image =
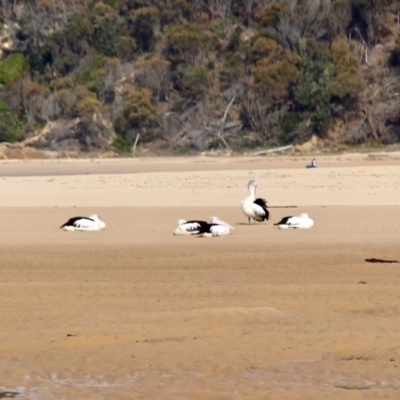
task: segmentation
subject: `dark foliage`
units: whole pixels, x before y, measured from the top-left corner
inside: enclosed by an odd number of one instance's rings
[[[395,38],[387,21],[397,15],[399,4],[397,0],[351,0],[347,1],[299,0],[284,0],[261,3],[253,0],[206,1],[188,0],[161,1],[147,0],[35,0],[16,3],[4,1],[0,3],[2,41],[0,55],[0,141],[18,141],[30,136],[50,121],[71,121],[77,119],[71,134],[84,148],[114,146],[127,152],[139,134],[142,143],[157,141],[170,149],[223,147],[262,146],[304,142],[314,135],[325,138],[336,124],[342,124],[350,135],[346,140],[361,143],[371,140],[386,143],[399,141],[398,117],[400,107],[391,100],[391,111],[379,115],[372,110],[364,117],[366,107],[395,97],[396,87],[386,76],[400,76],[400,36]],[[392,43],[387,59],[369,61],[368,55],[373,45],[382,45],[384,39]],[[3,31],[4,22],[15,22],[13,30]],[[378,65],[383,72],[378,75]]]

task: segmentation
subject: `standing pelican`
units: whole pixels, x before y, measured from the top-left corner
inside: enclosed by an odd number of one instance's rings
[[[230,231],[230,229],[234,229],[236,228],[232,226],[226,222],[221,220],[217,217],[215,216],[211,216],[213,217],[210,217],[209,223],[202,225],[198,234],[201,236],[206,237],[222,236],[229,235]]]
[[[71,218],[65,223],[59,228],[69,231],[98,231],[104,229],[106,225],[100,218],[98,215],[92,215],[89,217],[75,217]]]
[[[303,213],[298,216],[290,216],[282,218],[280,222],[273,224],[283,229],[293,228],[302,229],[306,229],[310,228],[314,225],[314,221],[310,218],[308,214],[304,213]]]
[[[269,220],[269,212],[267,208],[267,203],[265,199],[260,198],[256,198],[256,194],[257,180],[250,180],[248,183],[248,188],[250,195],[246,199],[241,202],[241,207],[242,211],[247,218],[248,216],[249,225],[252,218],[256,221],[261,222],[265,220]]]

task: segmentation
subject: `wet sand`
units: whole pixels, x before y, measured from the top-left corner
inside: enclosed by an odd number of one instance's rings
[[[113,173],[106,165],[121,165],[96,160],[103,169],[90,175],[77,173],[65,163],[59,174],[51,175],[48,163],[17,163],[19,171],[0,179],[2,231],[0,245],[0,355],[0,397],[6,392],[22,399],[171,399],[175,400],[334,399],[398,399],[400,388],[400,335],[398,331],[400,306],[400,264],[368,264],[364,260],[371,257],[400,261],[400,163],[371,164],[357,160],[347,165],[338,160],[312,171],[305,171],[303,164],[282,160],[280,166],[254,169],[247,163],[240,169],[239,161],[226,159],[227,168],[193,167],[195,161],[169,163],[181,166],[177,171],[152,166],[153,172]],[[218,238],[174,237],[172,233],[178,218],[208,218],[215,214],[237,227],[231,236]],[[247,196],[246,183],[251,176],[259,180],[258,194],[270,201],[272,221],[249,226],[239,207],[240,200]],[[57,228],[71,216],[95,213],[99,213],[108,226],[103,232],[64,232]],[[272,225],[282,217],[307,211],[316,222],[311,230],[280,230]],[[37,170],[36,176],[28,176],[33,164]],[[292,204],[297,208],[278,208]]]

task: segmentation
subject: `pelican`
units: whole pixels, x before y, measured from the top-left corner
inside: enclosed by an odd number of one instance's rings
[[[249,223],[250,225],[250,220],[253,219],[256,221],[261,222],[265,220],[269,220],[269,212],[267,208],[267,203],[265,199],[260,198],[256,198],[256,194],[257,180],[250,180],[248,183],[248,188],[250,195],[246,199],[241,202],[241,207],[242,211],[247,218],[248,216]]]
[[[231,229],[236,229],[228,223],[222,220],[215,216],[211,216],[213,217],[210,217],[209,223],[202,225],[198,234],[201,236],[206,237],[222,236],[229,235]]]
[[[179,219],[176,224],[176,228],[174,232],[174,235],[191,235],[198,234],[202,225],[206,225],[207,223],[208,222],[197,220],[193,220],[187,221],[183,219]]]
[[[98,215],[92,215],[89,217],[75,217],[71,218],[65,223],[59,228],[69,231],[98,231],[104,229],[106,225],[100,218]]]
[[[230,234],[230,229],[236,229],[226,222],[221,220],[217,217],[214,216],[209,218],[209,223],[199,220],[193,220],[187,221],[183,219],[179,219],[177,222],[176,228],[173,235],[198,235],[206,237],[218,236],[222,236]]]
[[[314,224],[314,221],[310,218],[308,214],[304,213],[303,213],[298,216],[288,216],[281,219],[278,223],[274,224],[280,228],[286,229],[291,228],[303,229],[307,229],[311,228]]]

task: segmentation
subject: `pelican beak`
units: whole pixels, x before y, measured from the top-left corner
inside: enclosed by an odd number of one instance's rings
[[[218,219],[218,221],[219,223],[228,227],[231,229],[237,229],[228,223],[222,220]]]

